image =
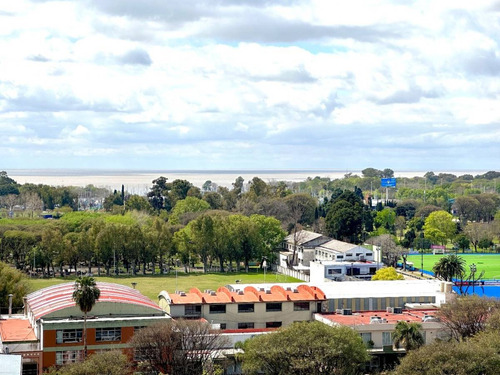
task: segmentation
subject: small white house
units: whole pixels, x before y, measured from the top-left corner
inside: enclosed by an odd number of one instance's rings
[[[330,261],[345,262],[368,261],[374,261],[374,253],[373,251],[362,246],[333,239],[325,243],[321,244],[315,248],[315,261]]]

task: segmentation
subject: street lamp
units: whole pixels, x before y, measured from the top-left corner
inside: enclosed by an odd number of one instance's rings
[[[424,258],[424,254],[423,241],[422,232],[421,234],[420,232],[419,239],[418,243],[420,244],[421,260],[421,268],[420,266],[421,273],[421,277],[423,277]]]
[[[470,267],[471,275],[472,280],[473,294],[475,294],[475,273],[477,269],[475,264],[473,263],[468,267]]]

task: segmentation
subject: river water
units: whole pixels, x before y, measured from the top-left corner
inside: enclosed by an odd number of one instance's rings
[[[305,180],[309,177],[313,178],[317,176],[333,179],[343,178],[346,173],[361,175],[361,171],[355,170],[231,170],[131,170],[77,169],[12,169],[6,171],[10,177],[21,184],[27,183],[44,184],[54,186],[86,186],[91,184],[97,187],[104,187],[111,190],[120,189],[122,184],[128,192],[136,194],[144,194],[152,185],[152,180],[164,175],[170,181],[177,179],[184,179],[190,181],[193,185],[201,187],[208,179],[219,186],[230,187],[237,177],[241,176],[247,182],[256,176],[268,183],[274,181],[281,181],[300,182]],[[395,177],[407,177],[422,176],[427,172],[421,171],[395,171]],[[483,171],[456,171],[442,173],[452,173],[458,175],[469,173],[473,175],[484,173]]]

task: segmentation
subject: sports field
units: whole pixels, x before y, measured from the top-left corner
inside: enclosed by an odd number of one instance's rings
[[[97,281],[115,283],[125,285],[131,287],[132,283],[136,283],[136,288],[142,293],[154,301],[157,301],[158,294],[163,290],[170,292],[177,290],[188,292],[190,288],[198,287],[201,291],[208,289],[216,290],[219,287],[229,284],[235,284],[237,279],[241,284],[260,283],[265,283],[301,282],[300,280],[280,274],[279,275],[268,272],[265,277],[262,271],[258,272],[242,273],[210,273],[206,274],[200,273],[193,273],[187,274],[178,272],[177,279],[174,272],[168,275],[142,276],[136,276],[100,277],[94,276]],[[65,277],[67,278],[55,277],[57,278],[37,279],[31,279],[30,284],[33,291],[53,285],[68,282],[74,282],[76,277]]]
[[[467,262],[466,270],[469,271],[469,266],[474,263],[477,269],[476,276],[484,270],[485,272],[483,279],[500,279],[500,254],[462,254],[458,253],[458,256],[462,257]],[[443,255],[442,254],[436,255],[428,254],[424,254],[423,258],[424,264],[423,269],[431,272],[434,265]],[[421,255],[408,255],[408,261],[413,262],[415,268],[421,268]]]

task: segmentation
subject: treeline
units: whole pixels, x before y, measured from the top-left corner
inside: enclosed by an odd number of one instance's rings
[[[342,180],[324,181],[322,197],[315,195],[313,186],[322,180],[318,177],[299,183],[299,193],[296,185],[282,181],[267,183],[256,176],[246,184],[242,177],[237,178],[230,188],[220,187],[208,180],[200,189],[184,179],[170,182],[164,176],[154,180],[147,196],[129,195],[124,189],[107,194],[102,208],[108,213],[73,212],[77,192],[72,193],[72,205],[56,193],[66,189],[27,184],[19,186],[2,171],[0,183],[9,194],[2,196],[4,211],[12,210],[7,204],[12,197],[19,197],[28,193],[44,202],[40,191],[52,192],[51,202],[67,203],[61,219],[52,221],[34,220],[41,208],[33,209],[29,215],[33,220],[0,220],[0,239],[1,259],[11,262],[21,269],[31,270],[33,263],[47,272],[63,265],[73,269],[80,263],[104,268],[108,274],[119,265],[134,273],[139,267],[163,270],[176,259],[187,267],[190,263],[202,262],[205,270],[216,266],[220,269],[231,268],[242,262],[247,269],[252,260],[261,261],[263,257],[275,259],[277,247],[286,233],[295,233],[304,228],[341,240],[353,243],[369,242],[385,246],[384,261],[391,266],[410,248],[427,249],[433,244],[453,245],[456,249],[490,249],[500,234],[500,197],[497,193],[480,191],[470,187],[479,181],[490,181],[494,186],[497,171],[474,177],[466,175],[442,184],[439,179],[453,179],[448,175],[428,173],[422,195],[414,188],[397,186],[388,200],[375,199],[375,183],[380,177],[394,175],[391,170],[380,171],[368,168],[362,177],[347,175]],[[461,186],[464,180],[469,188],[457,196],[452,187]],[[13,190],[4,186],[17,186],[19,196]],[[361,183],[351,187],[353,181]]]
[[[183,264],[187,270],[200,260],[203,264],[205,272],[211,269],[213,263],[218,265],[220,271],[224,271],[226,264],[230,271],[239,268],[239,264],[243,262],[247,271],[251,260],[272,259],[276,248],[286,235],[277,219],[260,215],[245,216],[218,211],[206,211],[186,226],[173,225],[158,217],[149,216],[136,212],[123,215],[104,215],[79,212],[65,214],[60,220],[54,221],[40,220],[33,222],[14,220],[4,221],[0,227],[0,259],[28,272],[39,270],[45,275],[50,275],[68,268],[75,270],[83,265],[90,273],[92,267],[96,267],[100,276],[102,268],[107,275],[119,273],[119,268],[124,268],[127,273],[148,272],[156,273],[158,267],[161,273],[168,272],[171,266]]]

